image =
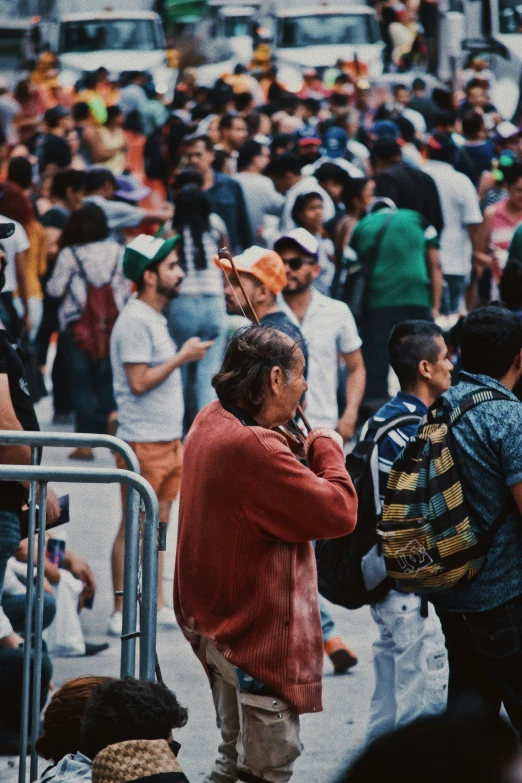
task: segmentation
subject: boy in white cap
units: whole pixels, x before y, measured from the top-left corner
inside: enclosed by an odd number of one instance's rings
[[[198,336],[188,339],[178,351],[169,333],[166,319],[162,313],[167,303],[177,296],[184,274],[180,266],[176,248],[180,236],[164,240],[141,234],[126,246],[123,262],[124,275],[137,285],[137,296],[129,301],[118,317],[111,336],[111,359],[114,389],[119,421],[118,436],[129,443],[139,459],[142,474],[150,483],[159,498],[160,522],[168,523],[172,503],[179,493],[182,459],[182,425],[184,410],[180,368],[184,363],[202,360],[213,341],[202,342]],[[123,520],[112,552],[112,573],[115,593],[123,589],[124,537],[125,530]],[[165,627],[176,627],[173,610],[163,604],[162,578],[163,564],[160,552],[158,583],[158,625]],[[108,634],[122,635],[122,596],[115,595],[115,610],[109,622]],[[118,467],[125,467],[121,459],[117,457]]]

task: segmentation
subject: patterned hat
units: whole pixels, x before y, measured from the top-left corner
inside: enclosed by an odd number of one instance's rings
[[[130,740],[108,746],[98,753],[93,761],[92,778],[93,783],[127,783],[161,775],[161,778],[157,778],[155,783],[184,783],[188,782],[166,740]]]

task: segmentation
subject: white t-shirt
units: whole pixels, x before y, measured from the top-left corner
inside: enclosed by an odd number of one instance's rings
[[[17,289],[16,266],[15,256],[19,253],[27,250],[30,245],[27,235],[21,224],[0,214],[0,223],[13,223],[15,226],[15,231],[11,237],[0,240],[0,243],[4,249],[6,256],[5,279],[4,292],[13,292]]]
[[[111,336],[111,359],[114,392],[118,410],[118,437],[128,442],[164,442],[181,438],[184,409],[180,368],[175,369],[160,385],[140,396],[134,394],[129,385],[124,364],[140,363],[155,366],[165,363],[176,355],[176,346],[169,334],[166,317],[138,299],[130,299],[118,317]]]
[[[300,323],[281,295],[278,299],[281,308],[300,330],[307,344],[309,357],[308,368],[308,391],[306,395],[306,415],[313,427],[322,426],[333,428],[337,426],[339,415],[337,400],[337,394],[339,363],[339,353],[348,354],[359,349],[362,344],[352,313],[345,303],[326,296],[312,288],[312,298],[304,319]]]
[[[454,170],[450,164],[438,161],[428,161],[425,165],[423,170],[431,176],[435,182],[439,193],[444,223],[444,227],[440,239],[440,258],[443,274],[460,275],[468,276],[471,272],[472,260],[472,246],[467,226],[473,224],[480,224],[483,220],[476,191],[470,179],[465,175]]]

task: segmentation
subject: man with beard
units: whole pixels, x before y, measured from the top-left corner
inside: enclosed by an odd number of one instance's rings
[[[129,443],[139,459],[142,474],[151,484],[159,500],[161,522],[168,524],[171,505],[179,493],[182,458],[182,426],[184,411],[180,368],[184,363],[202,360],[213,341],[204,342],[198,337],[189,338],[178,350],[169,333],[166,319],[162,313],[169,302],[177,296],[184,274],[180,266],[176,248],[180,236],[164,240],[140,234],[126,248],[123,260],[124,275],[137,285],[137,296],[129,301],[118,317],[111,338],[111,359],[114,389],[119,421],[118,436]],[[120,636],[122,631],[122,597],[117,593],[123,589],[124,543],[125,529],[122,521],[112,552],[112,572],[115,595],[115,607],[109,623],[108,634]],[[162,583],[162,556],[160,552],[158,588],[158,624],[164,627],[175,627],[174,611],[163,604]],[[124,467],[123,460],[118,458],[118,467]]]

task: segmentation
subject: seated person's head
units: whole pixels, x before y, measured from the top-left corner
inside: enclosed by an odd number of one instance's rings
[[[390,364],[397,376],[403,392],[411,393],[423,398],[434,399],[450,387],[452,366],[442,331],[435,323],[419,320],[410,320],[401,323],[394,327],[388,345]]]
[[[80,747],[81,725],[87,704],[94,690],[101,684],[111,682],[111,678],[95,676],[83,676],[66,682],[60,689],[56,691],[45,711],[43,719],[43,731],[36,743],[36,751],[43,758],[57,762],[68,754],[76,754]]]
[[[250,319],[255,320],[254,313],[250,312],[248,303],[243,293],[244,291],[259,318],[263,318],[275,305],[277,296],[284,288],[287,280],[284,264],[281,258],[276,252],[257,246],[252,246],[234,259],[237,274],[241,276],[242,291],[240,282],[229,261],[215,258],[216,265],[223,270],[224,291],[227,313],[237,315],[246,314]]]
[[[141,681],[130,677],[123,680],[112,680],[101,685],[94,691],[87,707],[83,721],[80,751],[92,760],[99,751],[108,746],[129,740],[170,740],[173,729],[183,727],[187,721],[187,710],[180,705],[172,691],[162,684],[146,681]]]
[[[461,783],[465,781],[476,783],[520,783],[520,750],[517,737],[511,729],[497,717],[491,718],[464,716],[457,718],[445,714],[420,719],[375,740],[338,779],[337,783],[376,783],[381,780],[390,783]]]
[[[490,305],[473,311],[464,319],[461,329],[461,358],[463,369],[472,374],[485,375],[501,381],[510,388],[516,383],[522,374],[522,322],[518,315],[500,306]]]

